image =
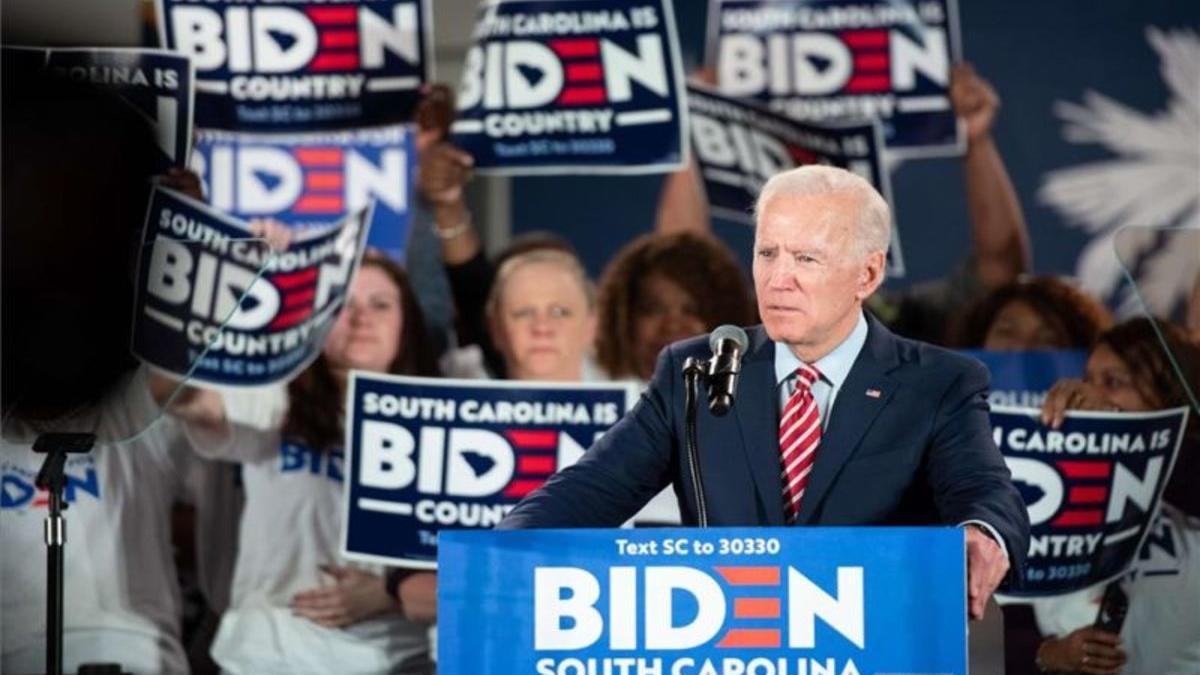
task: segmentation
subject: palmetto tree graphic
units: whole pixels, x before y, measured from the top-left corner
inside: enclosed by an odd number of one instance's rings
[[[1133,289],[1123,282],[1125,268],[1134,277],[1149,311],[1164,316],[1178,311],[1190,293],[1200,268],[1200,131],[1200,37],[1194,29],[1163,30],[1149,26],[1145,37],[1161,59],[1161,73],[1171,95],[1165,111],[1143,113],[1092,90],[1085,91],[1082,104],[1058,101],[1054,113],[1065,122],[1063,133],[1067,142],[1101,145],[1116,156],[1110,159],[1047,172],[1038,195],[1041,202],[1057,210],[1069,224],[1085,229],[1094,236],[1077,261],[1076,273],[1086,289],[1111,302],[1120,317],[1139,313],[1141,308]]]

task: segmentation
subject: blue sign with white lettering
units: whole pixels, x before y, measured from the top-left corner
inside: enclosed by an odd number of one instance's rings
[[[620,384],[557,384],[532,382],[455,380],[393,376],[354,371],[348,387],[346,434],[349,484],[346,493],[345,555],[361,559],[413,567],[435,567],[438,531],[468,528],[491,528],[518,502],[536,489],[557,470],[574,462],[594,440],[623,416],[637,395],[633,387]]]
[[[991,378],[989,404],[996,406],[1041,407],[1050,388],[1061,379],[1082,377],[1087,361],[1087,352],[1080,350],[995,351],[979,350],[963,350],[965,354],[982,362],[989,370]]]
[[[771,108],[798,120],[880,119],[889,151],[905,156],[959,154],[962,147],[956,119],[948,97],[951,64],[961,60],[956,0],[712,0],[708,21],[710,33],[708,62],[715,65],[719,87],[726,95],[764,100]]]
[[[258,386],[290,380],[316,358],[342,304],[364,249],[371,208],[360,212],[335,225],[298,233],[285,251],[271,252],[261,239],[254,239],[246,224],[176,192],[155,185],[147,214],[136,286],[132,351],[136,357],[159,370],[216,386]]]
[[[272,218],[297,228],[329,225],[375,201],[368,244],[402,263],[409,230],[416,161],[412,131],[405,124],[352,131],[297,134],[248,134],[207,130],[198,132],[192,167],[205,182],[208,201],[219,210],[242,219]]]
[[[445,532],[439,551],[439,667],[453,673],[537,673],[541,675],[576,673],[669,673],[681,675],[744,673],[787,675],[810,673],[966,673],[966,587],[963,532],[957,528],[750,528]]]
[[[44,48],[4,47],[4,59],[11,63],[19,63],[22,70],[41,70],[50,75],[111,90],[133,107],[150,126],[161,154],[158,170],[163,173],[170,167],[183,167],[187,165],[192,142],[193,88],[192,68],[188,58],[165,50],[130,48]]]
[[[1013,597],[1038,597],[1065,594],[1114,579],[1127,571],[1147,532],[1182,441],[1189,409],[1183,408],[1145,413],[1069,412],[1059,430],[1041,424],[1039,409],[996,407],[991,412],[994,439],[1003,454],[1015,484],[1026,503],[1031,524],[1030,544],[1022,586],[1010,592]]]
[[[298,130],[331,129],[406,121],[419,100],[421,85],[432,78],[432,18],[428,0],[362,0],[331,3],[321,0],[292,0],[284,4],[267,0],[156,0],[160,42],[168,49],[193,58],[197,77],[197,126],[208,128],[255,130]]]
[[[693,148],[710,209],[714,215],[753,226],[752,209],[762,185],[775,174],[803,165],[822,164],[844,168],[862,177],[874,186],[888,203],[892,203],[890,181],[883,165],[883,142],[878,121],[803,123],[771,111],[752,101],[723,96],[706,87],[688,84],[688,104]],[[899,233],[893,232],[891,245],[888,250],[887,271],[890,276],[904,276]]]
[[[451,129],[458,144],[475,158],[475,167],[490,173],[549,173],[569,170],[584,173],[648,173],[678,170],[687,159],[685,98],[676,30],[670,0],[486,0],[480,5],[473,47],[467,52],[458,99],[458,118]]]

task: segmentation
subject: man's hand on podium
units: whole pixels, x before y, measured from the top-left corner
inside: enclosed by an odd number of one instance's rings
[[[968,576],[968,606],[970,619],[977,620],[983,617],[987,601],[1008,572],[1010,565],[1008,558],[998,543],[982,528],[976,525],[965,526]]]

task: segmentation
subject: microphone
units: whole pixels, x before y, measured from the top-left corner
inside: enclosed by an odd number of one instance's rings
[[[709,343],[713,356],[710,360],[707,378],[709,409],[715,416],[724,416],[734,404],[737,377],[741,368],[741,359],[747,348],[749,341],[746,332],[737,326],[726,324],[718,327],[710,335]]]

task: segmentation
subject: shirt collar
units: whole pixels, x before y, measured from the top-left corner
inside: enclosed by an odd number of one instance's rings
[[[844,381],[865,344],[868,333],[868,325],[864,314],[860,312],[854,329],[840,344],[813,364],[821,374],[823,380],[828,382],[836,390]],[[775,342],[775,373],[777,385],[787,381],[802,363],[785,343]]]

